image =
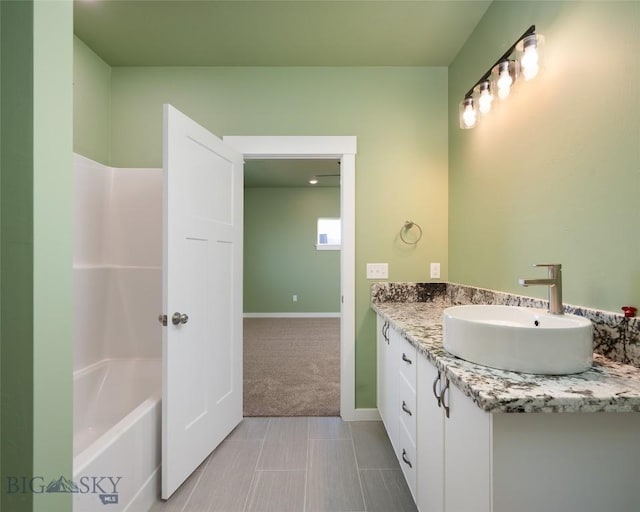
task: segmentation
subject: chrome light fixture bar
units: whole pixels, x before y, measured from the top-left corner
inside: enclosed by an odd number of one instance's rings
[[[482,76],[467,92],[459,106],[460,127],[464,129],[471,129],[477,124],[479,116],[484,116],[490,112],[495,99],[504,100],[510,95],[511,89],[518,79],[522,78],[527,81],[535,77],[539,70],[539,59],[538,50],[544,40],[543,36],[536,33],[535,25],[531,25],[514,43]]]

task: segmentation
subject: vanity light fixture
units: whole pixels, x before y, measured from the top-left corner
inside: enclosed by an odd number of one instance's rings
[[[496,96],[502,101],[510,95],[513,86],[521,78],[528,81],[534,78],[539,72],[539,50],[544,41],[543,36],[536,33],[535,25],[531,25],[516,41],[473,86],[465,95],[459,106],[460,127],[464,129],[472,129],[478,122],[478,113],[484,115],[489,114]]]
[[[309,180],[309,184],[313,185],[317,184],[319,180],[318,179],[316,176],[312,176]]]

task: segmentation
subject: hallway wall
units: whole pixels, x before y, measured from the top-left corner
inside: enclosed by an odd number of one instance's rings
[[[340,189],[333,187],[317,188],[245,188],[244,249],[244,313],[261,313],[340,312],[340,251],[316,250],[317,217],[340,217]],[[297,297],[297,303],[292,300],[294,293]]]

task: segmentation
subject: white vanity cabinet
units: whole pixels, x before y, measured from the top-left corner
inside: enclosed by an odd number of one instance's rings
[[[542,511],[619,512],[640,511],[640,498],[637,465],[640,460],[640,412],[501,413],[484,411],[454,385],[421,353],[391,327],[387,326],[382,337],[385,322],[378,319],[378,403],[383,420],[410,489],[421,512],[537,512]]]

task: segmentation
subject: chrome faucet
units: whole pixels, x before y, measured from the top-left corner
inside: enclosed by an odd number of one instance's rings
[[[545,285],[549,287],[549,312],[552,314],[561,315],[563,314],[562,291],[562,281],[561,264],[534,264],[533,267],[548,267],[548,279],[519,279],[519,284],[525,287],[535,285]]]

